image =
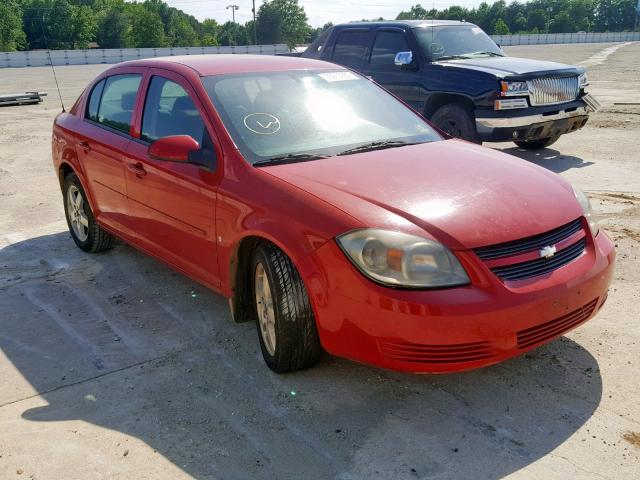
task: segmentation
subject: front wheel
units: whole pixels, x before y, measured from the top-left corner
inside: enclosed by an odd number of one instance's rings
[[[551,137],[533,140],[517,140],[513,142],[519,147],[528,150],[535,150],[545,148],[551,145],[557,141],[560,136],[559,135]]]
[[[312,367],[319,361],[322,351],[319,340],[313,313],[307,292],[298,272],[288,257],[280,249],[266,242],[259,245],[254,254],[252,265],[253,288],[257,328],[263,357],[269,368],[278,373],[285,373]]]
[[[476,129],[474,116],[469,110],[462,106],[457,104],[448,104],[437,109],[431,117],[431,122],[441,130],[455,138],[460,138],[475,143],[480,143]]]
[[[104,251],[112,247],[115,238],[98,225],[94,217],[90,207],[84,190],[79,179],[75,173],[71,173],[65,179],[63,187],[63,191],[65,214],[70,233],[74,241],[79,248],[85,251],[93,253]]]

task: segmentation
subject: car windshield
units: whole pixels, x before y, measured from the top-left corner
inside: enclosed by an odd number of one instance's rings
[[[360,151],[397,147],[407,144],[435,141],[443,138],[417,114],[377,86],[355,73],[345,70],[323,70],[319,71],[301,70],[297,71],[218,75],[203,77],[203,84],[230,134],[243,155],[252,164],[266,164],[270,161],[301,161],[342,154],[356,153]]]
[[[433,61],[461,58],[474,58],[484,56],[503,56],[503,52],[489,36],[480,28],[474,25],[454,25],[450,26],[419,27],[413,30],[420,45]]]

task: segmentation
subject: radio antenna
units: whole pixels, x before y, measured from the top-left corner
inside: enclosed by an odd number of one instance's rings
[[[62,112],[66,112],[64,105],[62,96],[55,70],[52,60],[51,53],[49,48],[44,26],[44,12],[43,16],[40,20],[43,38],[45,46],[47,50],[48,57],[51,67],[56,87],[59,97],[62,109]]]

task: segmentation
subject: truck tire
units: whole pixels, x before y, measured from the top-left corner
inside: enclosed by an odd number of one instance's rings
[[[535,150],[545,148],[556,142],[561,136],[557,135],[551,137],[533,140],[519,140],[513,142],[519,147],[528,150]]]
[[[436,126],[446,133],[456,138],[460,138],[475,143],[481,143],[478,137],[475,124],[475,119],[473,113],[466,108],[458,104],[447,104],[438,108],[431,117],[431,122]]]
[[[253,256],[251,278],[257,328],[263,358],[271,370],[278,373],[285,373],[310,368],[318,362],[322,352],[312,308],[305,286],[297,270],[291,261],[281,250],[271,243],[263,242],[258,245]]]
[[[71,173],[64,179],[63,190],[63,199],[65,214],[69,230],[74,241],[79,248],[86,252],[95,253],[104,251],[110,249],[113,245],[115,238],[101,227],[97,223],[87,200],[86,194],[79,179],[75,173]]]

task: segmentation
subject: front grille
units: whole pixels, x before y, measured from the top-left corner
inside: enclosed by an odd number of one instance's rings
[[[579,92],[579,81],[577,76],[571,76],[569,77],[549,77],[539,78],[527,81],[530,97],[530,101],[532,106],[552,105],[572,101],[576,99]]]
[[[399,361],[436,364],[451,363],[461,363],[490,358],[493,353],[490,342],[485,341],[462,344],[440,345],[430,345],[409,343],[395,340],[391,341],[381,340],[379,343],[380,352],[387,357]]]
[[[590,318],[593,313],[598,300],[597,298],[582,307],[565,315],[545,323],[517,332],[517,344],[520,349],[526,348],[560,335]]]
[[[539,249],[549,245],[553,245],[569,237],[582,229],[582,220],[579,218],[571,222],[562,226],[544,233],[517,240],[475,249],[473,250],[479,258],[483,260],[490,260],[527,252]]]
[[[578,258],[585,251],[586,245],[586,238],[582,239],[570,246],[559,251],[553,256],[549,258],[541,258],[509,265],[491,268],[491,271],[503,280],[510,281],[524,279],[548,273],[553,271],[565,265]]]

